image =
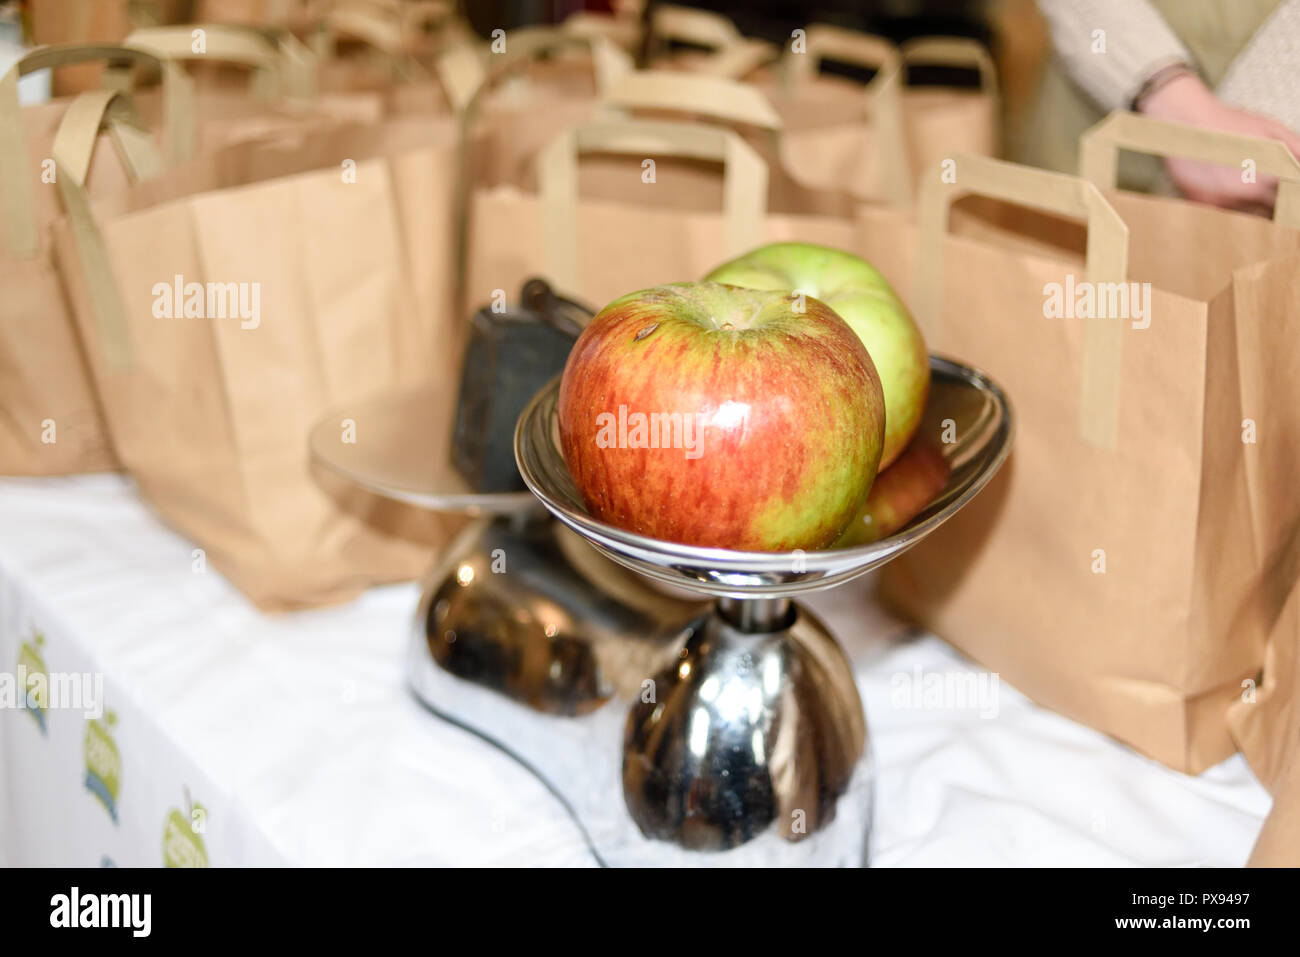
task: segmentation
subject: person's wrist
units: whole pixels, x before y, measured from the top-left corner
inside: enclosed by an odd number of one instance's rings
[[[1156,76],[1144,88],[1135,99],[1134,106],[1135,111],[1160,119],[1178,122],[1192,122],[1206,114],[1206,110],[1217,103],[1213,93],[1190,68],[1180,65],[1167,76]]]

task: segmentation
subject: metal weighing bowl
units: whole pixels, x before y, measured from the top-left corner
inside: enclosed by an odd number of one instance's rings
[[[551,381],[526,407],[518,423],[515,439],[516,458],[527,486],[556,517],[612,559],[655,580],[715,596],[744,599],[777,598],[833,586],[871,570],[911,547],[951,517],[987,484],[1009,454],[1014,432],[1014,412],[1000,387],[980,371],[947,359],[931,356],[932,384],[926,412],[918,434],[938,436],[948,431],[955,440],[937,445],[951,468],[947,483],[931,503],[897,533],[865,545],[808,552],[746,552],[660,541],[601,522],[590,514],[576,489],[561,453],[558,426],[559,377]]]

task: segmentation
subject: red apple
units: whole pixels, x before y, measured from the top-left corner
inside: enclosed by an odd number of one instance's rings
[[[893,534],[905,526],[930,503],[946,485],[951,469],[950,464],[940,451],[928,442],[918,437],[913,439],[891,466],[880,472],[862,508],[836,543],[836,547],[850,547],[870,543]]]
[[[562,451],[577,487],[591,513],[607,523],[660,540],[740,550],[769,551],[825,548],[837,540],[866,498],[877,470],[884,439],[884,399],[873,361],[852,329],[821,301],[783,293],[708,283],[681,283],[635,292],[608,305],[594,318],[570,352],[561,384],[558,410]]]
[[[880,469],[885,470],[900,455],[920,423],[931,379],[926,345],[907,308],[880,273],[866,261],[849,252],[808,243],[780,242],[760,247],[711,271],[704,279],[759,289],[786,290],[817,297],[837,312],[859,336],[871,356],[882,382],[886,407],[886,433]]]

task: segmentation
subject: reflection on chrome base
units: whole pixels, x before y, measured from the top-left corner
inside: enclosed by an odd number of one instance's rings
[[[717,608],[667,595],[598,553],[570,531],[547,517],[483,520],[470,526],[428,577],[411,645],[410,676],[415,693],[432,709],[500,746],[538,775],[568,808],[599,861],[614,866],[863,865],[870,823],[871,779],[865,722],[850,668],[836,642],[814,616],[781,599],[729,621],[738,606]]]

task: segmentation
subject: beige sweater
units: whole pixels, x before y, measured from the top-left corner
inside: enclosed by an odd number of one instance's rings
[[[1156,9],[1144,0],[1037,0],[1048,23],[1054,48],[1068,75],[1104,110],[1128,108],[1145,80],[1162,67],[1174,62],[1194,63],[1193,58]],[[1224,102],[1268,115],[1300,131],[1300,0],[1282,0],[1233,62],[1216,92]]]

